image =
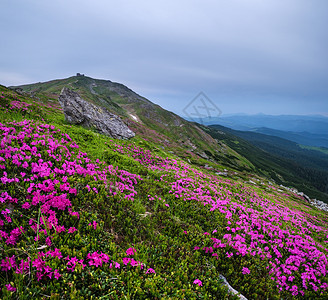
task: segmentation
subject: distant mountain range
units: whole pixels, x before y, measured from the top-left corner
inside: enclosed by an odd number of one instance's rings
[[[251,130],[255,128],[260,128],[264,127],[283,131],[300,132],[306,132],[314,134],[328,134],[328,118],[320,115],[305,115],[307,116],[299,115],[272,115],[259,114],[255,115],[237,115],[223,116],[215,118],[206,118],[195,120],[193,120],[197,122],[206,125],[213,125],[217,124],[231,128],[237,130]]]
[[[247,131],[251,131],[276,136],[293,141],[299,144],[317,147],[328,147],[328,117],[317,115],[301,116],[303,115],[281,115],[275,116],[271,115],[260,114],[256,115],[236,115],[224,116],[217,118],[208,118],[193,120],[204,125],[221,125],[236,130]]]
[[[313,146],[316,147],[324,147],[328,148],[328,134],[317,134],[306,132],[298,132],[284,131],[268,128],[263,127],[261,128],[257,128],[253,131],[259,133],[260,133],[268,135],[280,137],[297,143],[303,145]]]

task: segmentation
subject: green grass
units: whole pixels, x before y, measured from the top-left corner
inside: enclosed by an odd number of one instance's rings
[[[328,154],[328,148],[324,147],[306,146],[308,145],[299,145],[301,148],[311,150],[318,151],[323,153]]]

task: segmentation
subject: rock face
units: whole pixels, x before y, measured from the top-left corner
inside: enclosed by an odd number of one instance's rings
[[[128,128],[119,117],[111,113],[106,109],[95,105],[88,102],[82,99],[79,94],[65,87],[62,90],[58,100],[60,104],[63,109],[66,121],[72,124],[79,124],[91,128],[95,128],[98,132],[114,138],[121,139],[128,139],[134,137],[135,133]]]
[[[223,282],[222,284],[226,286],[228,290],[229,293],[235,296],[239,297],[240,300],[246,300],[248,299],[233,288],[230,285],[224,276],[220,274],[219,277],[219,278],[224,281]]]

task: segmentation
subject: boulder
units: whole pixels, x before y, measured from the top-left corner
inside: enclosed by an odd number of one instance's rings
[[[62,90],[58,100],[63,110],[65,117],[66,121],[72,124],[79,124],[86,127],[96,129],[100,133],[116,139],[128,139],[134,137],[135,133],[129,129],[125,123],[116,115],[111,113],[106,109],[102,107],[97,106],[82,99],[79,94],[65,87]]]
[[[224,276],[220,274],[219,277],[223,282],[222,285],[226,286],[228,290],[229,293],[233,295],[238,297],[241,300],[247,300],[247,298],[241,294],[230,285],[227,280]]]

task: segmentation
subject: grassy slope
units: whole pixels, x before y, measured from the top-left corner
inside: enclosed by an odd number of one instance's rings
[[[252,165],[242,156],[225,146],[225,152],[233,152],[228,162],[225,153],[221,156],[222,152],[216,141],[197,127],[171,112],[165,110],[159,106],[142,97],[123,85],[106,80],[100,80],[88,77],[74,76],[69,78],[60,80],[55,80],[48,82],[19,86],[24,91],[46,101],[50,98],[56,102],[61,90],[64,86],[68,87],[77,92],[86,100],[98,105],[104,106],[113,112],[121,116],[138,135],[158,145],[158,147],[167,146],[172,151],[185,159],[191,159],[194,157],[200,161],[199,157],[208,157],[213,161],[220,162],[228,166],[241,167],[252,171]],[[139,122],[135,121],[130,115],[138,116]]]
[[[302,148],[305,149],[314,150],[312,151],[317,151],[321,152],[325,154],[328,154],[328,148],[324,147],[318,147],[310,146],[302,145],[298,145]]]
[[[130,141],[115,141],[83,128],[66,124],[60,109],[43,106],[34,99],[17,95],[1,87],[3,92],[0,104],[0,122],[35,120],[1,126],[2,133],[9,132],[10,138],[2,137],[3,148],[27,156],[28,168],[18,164],[13,156],[3,156],[2,178],[18,178],[18,182],[1,182],[0,194],[7,192],[11,197],[1,201],[2,219],[1,257],[2,261],[0,297],[4,299],[72,298],[77,299],[211,299],[232,299],[221,286],[218,274],[223,274],[234,287],[250,299],[288,299],[300,297],[300,289],[308,298],[327,299],[327,279],[322,273],[322,267],[327,265],[327,215],[309,206],[302,199],[271,185],[263,178],[250,177],[257,185],[244,182],[251,174],[232,174],[230,178],[214,176],[213,170],[200,170],[197,165],[189,165],[152,142],[137,138]],[[51,195],[51,181],[58,195],[65,195],[70,201],[63,210]],[[51,215],[42,202],[42,195],[47,195],[58,223],[50,219]],[[281,276],[282,265],[298,269],[287,276],[295,277],[286,281]],[[36,150],[21,150],[23,136],[18,132],[26,132],[25,145],[35,146]],[[32,174],[38,187],[28,191]],[[21,260],[28,262],[24,272],[19,272]],[[321,283],[306,278],[315,269],[315,276]],[[301,276],[305,276],[307,290],[303,288]],[[125,252],[130,248],[137,250],[134,255]],[[46,169],[41,167],[44,162],[51,162]],[[193,283],[196,279],[201,280],[202,286]],[[67,229],[75,227],[77,231],[70,233]],[[55,248],[63,257],[55,256]],[[69,161],[72,169],[66,169]],[[276,259],[274,268],[270,262]],[[310,282],[319,288],[312,288]]]
[[[328,196],[327,192],[328,184],[328,174],[327,172],[328,158],[323,154],[299,148],[297,144],[280,138],[248,132],[235,131],[219,125],[209,126],[213,130],[208,132],[212,135],[212,137],[222,141],[235,150],[243,155],[256,166],[258,174],[266,175],[274,179],[277,183],[296,188],[312,197],[328,203]]]

